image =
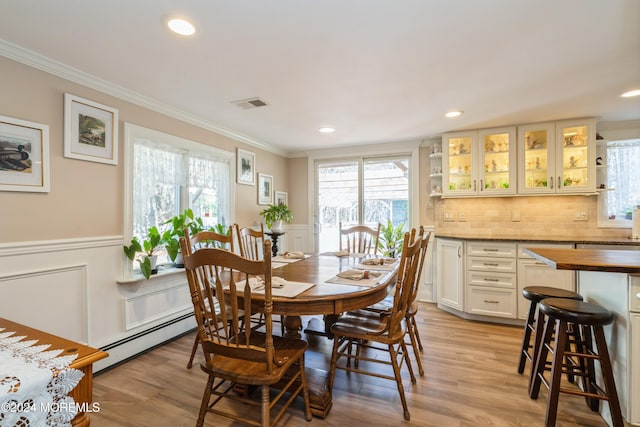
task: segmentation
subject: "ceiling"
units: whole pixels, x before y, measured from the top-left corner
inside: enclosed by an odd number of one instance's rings
[[[290,155],[314,149],[423,139],[448,131],[590,116],[605,121],[640,119],[640,97],[621,99],[622,92],[640,87],[640,0],[593,0],[571,1],[543,0],[272,0],[268,1],[140,0],[78,1],[4,0],[0,2],[0,41],[56,61],[158,105],[161,111],[178,111],[197,122],[243,140]],[[167,17],[176,15],[190,18],[198,28],[194,37],[175,36],[163,26]],[[268,106],[245,110],[231,102],[260,96]],[[444,118],[446,110],[461,109],[465,113],[457,119]],[[318,128],[325,126],[337,128],[333,134],[319,134]]]

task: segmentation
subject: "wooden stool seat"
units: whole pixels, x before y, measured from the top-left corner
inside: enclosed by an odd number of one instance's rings
[[[546,316],[547,320],[542,333],[542,341],[535,360],[534,378],[530,393],[531,399],[537,399],[541,384],[545,385],[549,390],[547,401],[546,427],[554,426],[557,415],[559,393],[564,393],[583,396],[592,411],[599,411],[599,400],[606,400],[609,404],[613,427],[624,427],[610,359],[602,326],[612,323],[614,317],[613,313],[599,305],[577,300],[558,298],[547,298],[540,301],[538,308],[540,316]],[[561,377],[563,373],[580,377],[582,381],[581,387],[574,386],[569,388],[561,388]],[[551,371],[549,381],[544,377],[548,354],[552,354]],[[599,361],[603,385],[596,384],[595,361]],[[571,333],[575,341],[570,342],[568,338]]]
[[[563,289],[544,286],[530,286],[524,288],[522,292],[523,297],[531,301],[527,318],[524,328],[523,340],[520,355],[518,369],[518,373],[523,373],[525,368],[526,361],[528,360],[533,363],[535,359],[535,354],[538,348],[539,340],[533,345],[531,343],[531,335],[536,333],[536,327],[535,323],[538,303],[545,298],[565,298],[575,300],[583,300],[582,296],[575,292]],[[529,352],[533,347],[533,353]],[[541,324],[543,319],[539,319]],[[533,372],[533,365],[531,369]]]

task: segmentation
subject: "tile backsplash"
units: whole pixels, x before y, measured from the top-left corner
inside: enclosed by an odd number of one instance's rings
[[[437,202],[434,211],[434,221],[437,232],[467,233],[471,236],[501,238],[524,238],[546,236],[578,238],[595,237],[625,238],[631,235],[631,229],[598,228],[597,213],[597,196],[533,196],[529,197],[475,198],[443,199]]]

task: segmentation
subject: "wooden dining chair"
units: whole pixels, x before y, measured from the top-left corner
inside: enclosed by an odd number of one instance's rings
[[[238,238],[240,253],[243,257],[253,260],[260,260],[264,258],[263,248],[263,244],[265,240],[264,235],[264,229],[262,224],[260,224],[260,229],[256,230],[250,227],[246,227],[242,228],[236,227]]]
[[[234,225],[231,225],[228,234],[224,235],[210,230],[201,231],[191,236],[188,228],[184,228],[184,236],[186,244],[186,252],[183,248],[183,255],[190,255],[197,250],[205,248],[218,248],[228,250],[234,252],[234,242],[233,233]],[[187,365],[187,369],[191,369],[198,347],[200,341],[199,334],[196,334],[193,345],[190,357]],[[214,301],[216,310],[220,313],[220,306],[216,298]],[[207,274],[211,275],[212,271],[203,268],[202,274]],[[227,313],[227,319],[230,319],[229,313]]]
[[[411,244],[417,230],[413,229],[411,233],[405,233],[394,293],[393,306],[389,312],[373,316],[370,311],[362,310],[344,313],[331,327],[331,331],[334,336],[334,341],[330,371],[329,386],[332,390],[337,369],[378,377],[395,381],[404,411],[404,418],[410,421],[410,414],[407,404],[400,370],[405,363],[413,383],[417,382],[409,358],[405,341],[406,330],[404,321],[420,257],[421,239],[417,239]],[[383,374],[376,370],[369,370],[362,367],[362,361],[369,363],[379,363],[393,366],[393,376]],[[368,358],[369,350],[386,352],[390,360],[383,360],[375,354]],[[340,364],[340,359],[344,359],[344,364]]]
[[[307,347],[306,341],[299,339],[283,339],[272,334],[272,293],[271,242],[267,240],[263,245],[265,260],[254,261],[225,250],[214,248],[200,249],[185,257],[185,267],[198,327],[198,331],[205,358],[200,368],[208,375],[196,426],[202,427],[207,413],[214,413],[246,424],[265,427],[275,424],[299,395],[303,398],[305,418],[310,422],[311,414],[307,384],[304,368],[304,354]],[[249,322],[252,300],[263,303],[265,333],[248,328],[241,329],[240,324]],[[259,388],[261,396],[259,400],[252,399],[250,394],[237,393],[235,385],[255,386]],[[270,388],[276,384],[283,389],[272,398]],[[245,405],[257,406],[261,409],[252,413]],[[184,251],[188,251],[186,239],[180,240]],[[210,309],[218,300],[220,311]],[[226,315],[228,307],[232,317],[231,321],[227,321]],[[201,275],[201,271],[211,271],[212,275]],[[217,405],[224,399],[231,404]],[[226,293],[226,298],[215,298]],[[242,404],[236,406],[233,402]]]
[[[407,332],[414,354],[418,368],[419,375],[424,377],[424,371],[420,355],[423,350],[423,346],[419,334],[416,318],[418,311],[418,305],[416,301],[419,289],[424,262],[428,252],[428,248],[431,232],[424,234],[424,228],[420,227],[418,234],[418,238],[420,243],[420,248],[418,265],[409,297],[409,301],[405,315],[405,320]],[[393,296],[389,296],[382,301],[364,309],[377,314],[390,312],[393,306]]]
[[[339,222],[339,228],[340,238],[339,247],[340,251],[346,251],[353,253],[376,254],[378,247],[378,243],[381,226],[379,222],[376,229],[365,225],[356,225],[343,228],[342,222]]]

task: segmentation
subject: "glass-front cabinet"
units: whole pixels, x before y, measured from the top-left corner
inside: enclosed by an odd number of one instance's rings
[[[478,154],[477,131],[469,132],[453,133],[444,135],[442,144],[443,152],[443,194],[451,196],[477,195],[478,190],[477,175],[476,167]]]
[[[557,155],[556,186],[558,192],[595,192],[596,184],[596,155],[595,132],[595,120],[577,120],[556,122],[556,139]]]
[[[516,174],[515,127],[509,127],[467,132],[444,134],[443,139],[443,191],[445,196],[467,196],[490,195],[494,196],[516,194]]]
[[[519,194],[580,193],[588,193],[595,192],[595,121],[588,119],[526,125],[518,127],[518,154],[519,161],[518,190]]]
[[[506,127],[506,128],[479,130],[480,160],[480,176],[479,193],[485,195],[498,195],[515,194],[517,189],[516,182],[516,127]]]

